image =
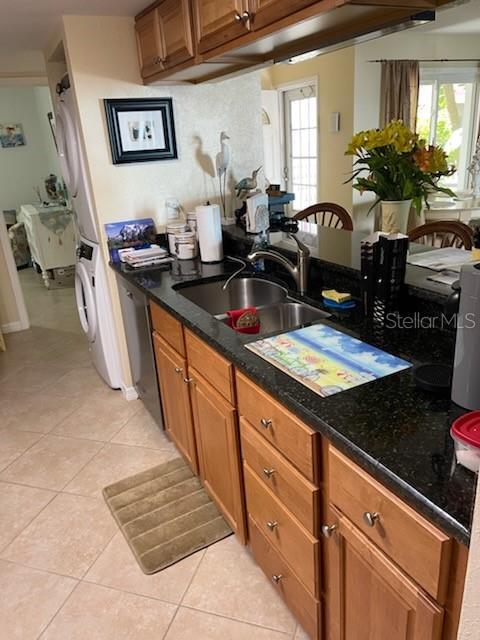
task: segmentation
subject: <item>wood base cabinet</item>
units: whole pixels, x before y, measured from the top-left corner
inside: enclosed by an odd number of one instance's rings
[[[173,441],[190,465],[194,472],[198,474],[198,467],[195,438],[191,410],[188,377],[187,360],[170,347],[167,342],[155,332],[153,338],[165,423],[165,428]]]
[[[327,626],[329,640],[441,640],[444,610],[409,578],[370,541],[363,533],[335,508],[331,506],[328,527],[325,531],[328,537],[325,547],[328,557]]]
[[[243,486],[237,415],[237,410],[192,368],[190,372],[190,384],[200,475],[205,487],[222,511],[226,519],[242,542],[246,543],[246,531]]]

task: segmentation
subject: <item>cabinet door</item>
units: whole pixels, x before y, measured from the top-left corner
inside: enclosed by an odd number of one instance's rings
[[[326,544],[328,555],[327,601],[329,640],[440,640],[442,631],[443,610],[404,574],[342,514],[331,507],[329,525],[334,525]]]
[[[162,62],[164,68],[167,69],[187,61],[194,56],[191,13],[189,0],[166,0],[161,3],[157,9],[161,36],[163,53]]]
[[[192,381],[191,385],[195,430],[198,452],[200,476],[207,490],[218,505],[227,520],[242,541],[245,542],[245,516],[243,486],[241,478],[241,462],[237,424],[237,411],[218,392],[195,371],[191,369],[190,374]]]
[[[250,21],[243,18],[242,15],[247,9],[247,0],[193,0],[195,15],[197,46],[198,53],[203,53],[210,50],[232,41],[250,31]]]
[[[160,31],[159,17],[157,9],[155,9],[137,19],[135,26],[137,38],[137,44],[142,78],[149,77],[162,69],[162,62],[163,54]]]
[[[191,409],[189,387],[187,379],[187,363],[185,359],[174,351],[158,334],[154,333],[153,337],[161,397],[165,421],[165,427],[171,438],[189,463],[194,472],[198,474],[198,467]]]
[[[250,13],[252,14],[251,24],[253,29],[257,30],[276,22],[298,11],[314,4],[318,4],[318,0],[249,0]]]

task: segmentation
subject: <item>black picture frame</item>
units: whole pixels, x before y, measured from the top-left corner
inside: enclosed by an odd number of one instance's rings
[[[122,98],[120,99],[104,99],[104,104],[113,164],[119,164],[178,159],[175,131],[172,98]],[[133,119],[138,117],[139,112],[150,112],[150,120],[140,123],[136,120],[126,123],[126,116],[131,111]],[[149,142],[145,137],[153,134],[157,128],[161,130],[156,134],[160,137],[159,145],[148,149]],[[143,141],[146,148],[142,148]],[[138,149],[133,148],[138,145]]]

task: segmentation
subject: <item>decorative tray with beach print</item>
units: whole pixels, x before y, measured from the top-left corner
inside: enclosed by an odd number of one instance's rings
[[[308,387],[323,397],[331,395],[372,381],[411,367],[410,363],[323,324],[319,324],[257,341],[244,346]]]

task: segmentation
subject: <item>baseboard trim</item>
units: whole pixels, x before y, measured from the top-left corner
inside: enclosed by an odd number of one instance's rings
[[[16,332],[25,330],[29,328],[29,325],[25,326],[20,320],[18,321],[12,322],[4,324],[1,325],[1,329],[3,334],[13,333]]]
[[[138,394],[135,388],[130,386],[128,387],[122,384],[121,389],[122,393],[124,397],[127,401],[132,401],[138,399]]]

